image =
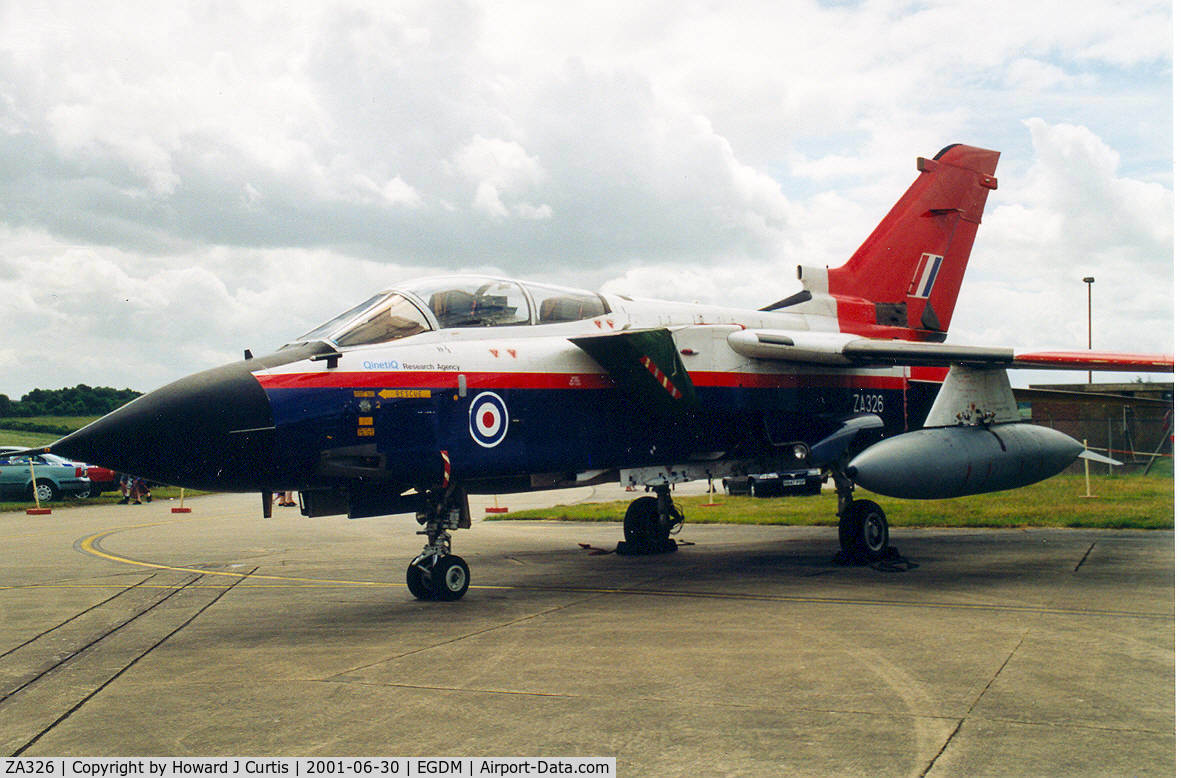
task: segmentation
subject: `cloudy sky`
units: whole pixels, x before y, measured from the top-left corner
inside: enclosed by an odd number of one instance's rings
[[[1086,275],[1094,275],[1096,349],[1171,352],[1173,348],[1172,17],[1168,2],[925,1],[529,2],[115,2],[110,4],[0,1],[0,293],[4,337],[0,339],[0,394],[86,383],[147,390],[195,370],[272,349],[382,287],[426,273],[482,270],[638,295],[758,307],[795,292],[794,266],[843,263],[916,175],[914,161],[956,141],[998,149],[1000,189],[990,197],[949,340],[1024,348],[1086,346]]]

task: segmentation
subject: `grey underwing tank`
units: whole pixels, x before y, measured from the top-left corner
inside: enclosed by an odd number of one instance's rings
[[[941,499],[1011,489],[1031,484],[1057,474],[1070,465],[1083,449],[1083,445],[1067,435],[1052,429],[1024,423],[978,425],[923,429],[892,437],[873,445],[853,458],[849,464],[849,474],[857,485],[879,494],[904,499]]]

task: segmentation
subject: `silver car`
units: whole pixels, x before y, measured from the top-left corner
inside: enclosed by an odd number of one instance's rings
[[[36,499],[42,502],[50,502],[66,496],[75,497],[88,495],[91,486],[86,474],[86,467],[50,454],[18,456],[0,460],[0,500],[15,501],[27,500],[34,501],[34,488],[36,492]]]

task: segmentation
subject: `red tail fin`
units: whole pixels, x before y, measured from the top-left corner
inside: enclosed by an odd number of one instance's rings
[[[994,175],[1000,152],[954,144],[940,151],[933,160],[918,159],[919,176],[845,265],[828,270],[828,293],[835,298],[842,331],[919,340],[942,341],[946,335],[988,193],[998,186]]]

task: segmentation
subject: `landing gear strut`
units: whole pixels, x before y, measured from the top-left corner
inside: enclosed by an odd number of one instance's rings
[[[839,539],[842,553],[847,560],[860,565],[879,561],[886,557],[888,552],[889,529],[885,513],[881,506],[870,500],[856,500],[852,499],[854,484],[842,470],[833,468],[833,476],[838,495]]]
[[[663,484],[653,488],[657,495],[637,498],[628,506],[624,519],[624,541],[617,546],[617,553],[641,555],[672,552],[676,550],[676,543],[669,535],[683,523],[684,517],[672,502],[670,485]]]
[[[470,574],[466,562],[460,557],[451,553],[451,530],[470,527],[470,515],[466,492],[452,485],[442,492],[431,491],[424,494],[424,508],[415,516],[423,528],[417,534],[426,536],[427,542],[422,551],[408,566],[406,576],[408,588],[417,599],[451,601],[461,599],[469,588]]]

